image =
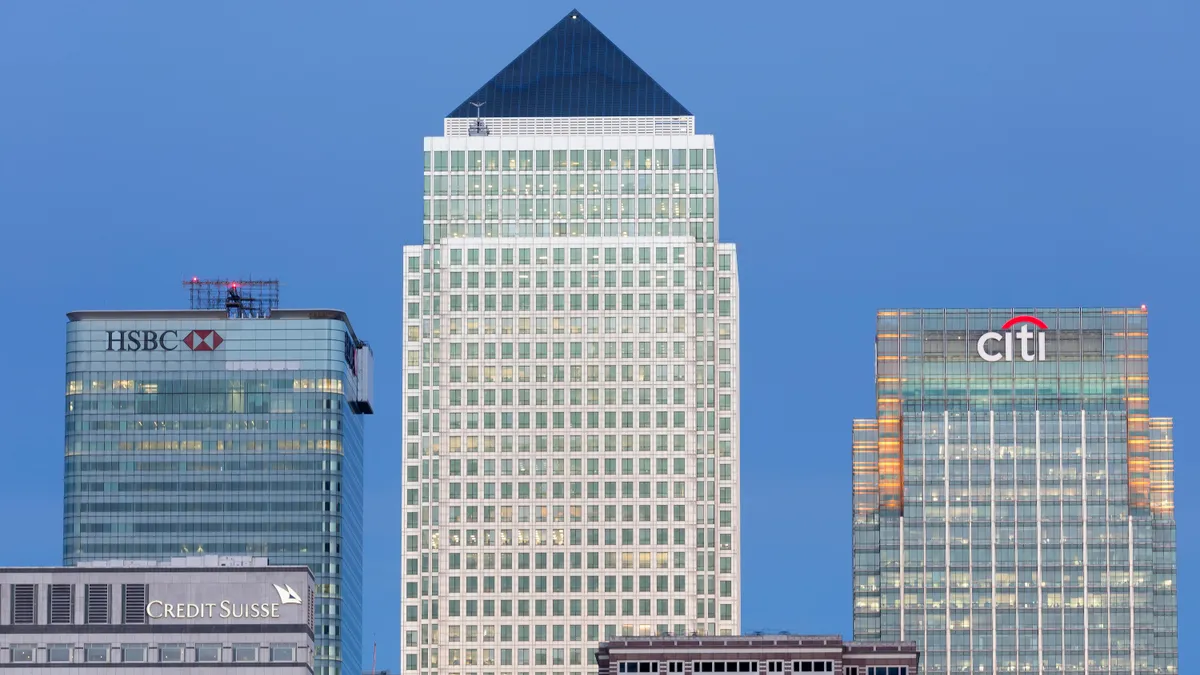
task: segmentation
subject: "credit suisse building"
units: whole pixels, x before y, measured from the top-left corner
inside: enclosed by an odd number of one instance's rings
[[[64,537],[63,556],[66,566],[107,559],[166,560],[180,556],[213,554],[266,557],[272,565],[307,565],[315,576],[315,674],[359,673],[361,643],[363,415],[372,413],[372,355],[343,312],[332,310],[273,310],[267,318],[234,318],[222,311],[180,310],[176,311],[92,311],[70,313],[67,334]]]
[[[1176,562],[1171,418],[1150,416],[1147,317],[1145,307],[1115,308],[898,309],[878,311],[876,342],[876,417],[853,421],[854,638],[860,641],[914,641],[921,650],[923,673],[1088,673],[1092,675],[1144,675],[1177,673]]]

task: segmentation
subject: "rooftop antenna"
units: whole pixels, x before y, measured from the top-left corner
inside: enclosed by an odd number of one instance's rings
[[[489,136],[489,130],[482,121],[481,116],[481,109],[487,101],[479,102],[470,101],[469,104],[476,108],[476,120],[470,128],[468,132],[469,136]]]
[[[268,318],[272,310],[279,308],[279,280],[232,279],[213,279],[194,277],[182,283],[188,289],[191,310],[223,310],[231,318]]]

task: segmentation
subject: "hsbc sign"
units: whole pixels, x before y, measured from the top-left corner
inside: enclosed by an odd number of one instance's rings
[[[181,345],[191,351],[214,351],[223,343],[223,339],[215,330],[191,330],[180,340],[179,331],[171,330],[161,331],[129,330],[127,331],[107,331],[106,351],[131,352],[160,351],[176,351]]]
[[[1005,333],[993,332],[984,333],[977,342],[977,351],[980,357],[988,362],[1013,361],[1015,353],[1019,352],[1022,361],[1046,361],[1046,348],[1045,341],[1047,325],[1035,316],[1023,315],[1010,319],[1000,329]],[[1020,323],[1020,330],[1015,331],[1009,330]],[[1019,350],[1014,350],[1014,340],[1019,343]],[[1037,332],[1030,331],[1030,325],[1038,328]]]

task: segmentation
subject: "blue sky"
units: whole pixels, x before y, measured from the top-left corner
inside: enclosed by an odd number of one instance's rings
[[[1101,0],[1047,3],[728,3],[581,2],[578,8],[696,115],[698,130],[717,136],[723,239],[738,243],[742,274],[744,628],[850,634],[849,419],[872,414],[873,313],[881,306],[1149,305],[1153,414],[1176,416],[1182,672],[1200,664],[1187,639],[1195,633],[1195,573],[1199,568],[1195,391],[1200,311],[1195,295],[1200,186],[1200,4],[1186,0],[1137,3]],[[279,277],[287,306],[341,306],[377,351],[377,414],[368,424],[365,654],[378,639],[381,667],[399,663],[400,309],[401,245],[420,242],[421,137],[441,133],[441,118],[572,8],[558,2],[157,2],[0,2],[0,284],[8,289],[0,356],[9,384],[0,391],[0,420],[3,424],[0,565],[60,563],[64,312],[74,309],[182,307],[187,301],[179,282],[194,275]]]

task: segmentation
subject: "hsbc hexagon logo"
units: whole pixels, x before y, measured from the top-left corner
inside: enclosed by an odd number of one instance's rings
[[[1046,361],[1046,348],[1045,341],[1047,325],[1035,316],[1021,315],[1008,320],[1000,329],[1006,333],[992,332],[984,333],[977,342],[977,352],[982,359],[989,362],[1014,361],[1014,338],[1020,342],[1020,356],[1022,361]],[[987,347],[992,342],[1003,343],[1003,350],[992,351]],[[1036,337],[1036,351],[1031,350],[1031,341]],[[1020,323],[1020,329],[1016,332],[1009,330]],[[1035,333],[1030,330],[1030,324],[1039,330]]]
[[[118,331],[107,331],[106,351],[129,352],[176,351],[181,343],[191,351],[203,351],[210,352],[218,348],[225,341],[215,330],[191,330],[182,340],[177,336],[180,331],[172,330],[157,331],[145,330],[120,330]]]
[[[223,343],[223,339],[215,330],[192,330],[183,338],[182,343],[189,349],[193,351],[214,351]]]

